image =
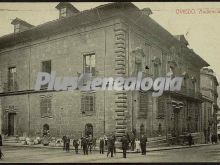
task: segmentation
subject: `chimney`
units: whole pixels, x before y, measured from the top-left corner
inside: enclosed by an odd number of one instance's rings
[[[141,10],[143,14],[148,16],[152,14],[153,14],[150,8],[145,8]]]
[[[14,31],[15,33],[24,31],[32,27],[34,27],[34,26],[30,24],[25,21],[22,20],[18,18],[15,18],[11,23],[13,26],[14,24]]]
[[[67,2],[60,2],[56,7],[57,10],[58,8],[59,12],[59,18],[62,18],[67,17],[79,12],[79,10],[74,7],[71,3]]]
[[[189,44],[185,37],[183,36],[185,35],[175,35],[174,37],[180,41],[186,46],[190,45]]]

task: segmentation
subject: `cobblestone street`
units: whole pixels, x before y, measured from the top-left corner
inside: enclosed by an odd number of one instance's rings
[[[131,153],[127,154],[127,159],[122,158],[122,153],[117,153],[115,157],[111,158],[106,156],[106,152],[104,155],[100,155],[97,150],[88,155],[82,155],[82,151],[77,155],[71,150],[69,154],[59,149],[35,148],[22,147],[4,146],[2,149],[6,157],[0,162],[17,162],[21,163],[44,162],[85,162],[83,163],[90,162],[88,163],[95,162],[97,163],[102,162],[115,162],[113,163],[122,162],[220,162],[220,144],[217,145],[212,145],[206,146],[196,147],[181,149],[177,149],[158,151],[147,152],[147,156],[143,156],[139,153]]]

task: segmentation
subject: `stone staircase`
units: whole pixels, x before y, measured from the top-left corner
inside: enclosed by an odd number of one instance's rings
[[[5,143],[17,143],[16,138],[15,136],[7,136],[3,138],[3,146],[4,144]]]
[[[164,147],[169,146],[167,142],[166,137],[162,136],[164,137],[160,137],[148,138],[147,147],[150,148]]]

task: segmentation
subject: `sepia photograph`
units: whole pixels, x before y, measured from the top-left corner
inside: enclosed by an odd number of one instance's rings
[[[0,163],[169,163],[220,162],[220,90],[219,84],[220,76],[220,2],[0,2]]]

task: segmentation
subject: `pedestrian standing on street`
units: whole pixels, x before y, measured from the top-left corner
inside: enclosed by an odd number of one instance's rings
[[[83,150],[84,155],[88,155],[88,141],[86,137],[83,137],[81,143]]]
[[[147,137],[143,134],[142,134],[140,139],[140,143],[142,155],[146,155],[146,147]]]
[[[0,146],[4,145],[3,144],[2,139],[2,135],[0,133]]]
[[[66,142],[67,138],[65,134],[62,139],[63,143],[63,150],[66,150]]]
[[[105,134],[104,136],[105,148],[108,149],[107,144],[108,138]]]
[[[1,150],[0,148],[0,157],[1,161],[2,159],[4,156],[4,155]]]
[[[108,158],[109,153],[111,153],[111,157],[113,157],[113,154],[114,150],[113,152],[114,148],[114,141],[111,135],[108,139],[107,144],[108,149],[107,156]]]
[[[88,144],[90,152],[90,154],[92,150],[93,140],[92,135],[89,135],[88,142]]]
[[[131,150],[134,151],[135,147],[135,137],[133,133],[132,133],[130,138],[131,142]]]
[[[122,144],[123,156],[123,158],[126,158],[126,152],[128,148],[129,142],[128,138],[124,135],[121,140]]]
[[[189,134],[188,137],[188,143],[191,148],[192,142],[193,139],[191,134]]]
[[[211,141],[213,145],[214,142],[214,134],[211,134]]]
[[[115,157],[116,155],[116,146],[115,148],[116,137],[114,133],[112,137],[113,139],[113,150]]]
[[[71,138],[67,137],[66,142],[66,151],[69,152],[70,148],[70,139]]]
[[[80,147],[81,145],[81,150],[83,148],[82,141],[84,137],[82,136],[80,140],[80,145],[81,143]]]
[[[135,141],[135,149],[138,154],[140,151],[140,140],[136,138]]]
[[[216,145],[218,141],[217,139],[217,135],[216,134],[214,135],[215,139],[214,137],[215,143]]]
[[[104,137],[100,137],[100,145],[99,146],[100,150],[100,154],[104,154],[104,145],[105,141],[104,143]]]
[[[78,139],[74,139],[73,141],[73,145],[75,149],[75,153],[78,154],[78,153],[79,140]]]
[[[92,141],[93,145],[93,149],[95,150],[96,148],[96,139],[97,138],[93,137],[93,143]]]

